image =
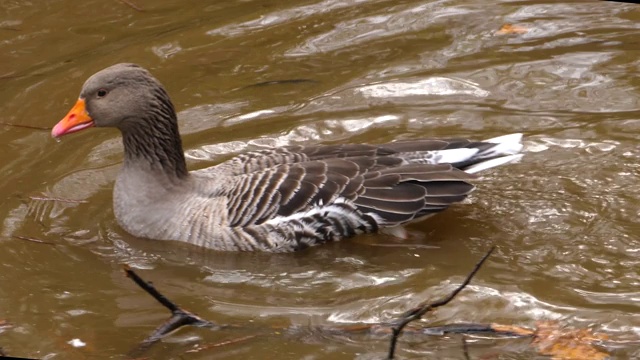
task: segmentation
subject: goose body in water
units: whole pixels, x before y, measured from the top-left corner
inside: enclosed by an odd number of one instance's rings
[[[58,137],[92,127],[115,127],[121,131],[124,145],[124,162],[115,183],[113,200],[114,214],[120,226],[132,235],[151,239],[180,241],[216,250],[235,251],[293,251],[328,242],[394,227],[431,216],[466,198],[475,187],[469,183],[477,172],[518,160],[522,155],[521,134],[511,134],[483,141],[460,139],[424,139],[394,142],[380,145],[354,144],[295,146],[256,151],[237,156],[216,166],[191,172],[187,170],[174,107],[164,87],[146,70],[134,64],[117,64],[100,71],[87,80],[74,107],[52,130],[52,136]]]

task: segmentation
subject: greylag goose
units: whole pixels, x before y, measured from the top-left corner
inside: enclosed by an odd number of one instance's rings
[[[115,127],[121,131],[124,147],[124,162],[114,185],[113,204],[115,216],[120,226],[134,236],[153,239],[180,241],[211,249],[227,251],[292,251],[361,234],[396,227],[431,216],[466,198],[475,187],[468,182],[480,171],[518,160],[522,155],[521,134],[511,134],[483,141],[460,139],[424,139],[393,142],[379,145],[357,144],[294,146],[249,152],[209,168],[188,172],[186,165],[174,107],[164,87],[145,69],[134,64],[117,64],[97,72],[86,81],[73,108],[51,131],[56,138],[91,127]]]

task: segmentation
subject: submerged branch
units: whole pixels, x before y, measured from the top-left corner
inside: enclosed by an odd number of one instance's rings
[[[404,313],[398,321],[392,326],[392,336],[388,355],[388,359],[392,359],[394,358],[397,341],[402,331],[409,323],[419,319],[428,312],[436,308],[447,304],[457,296],[470,282],[490,255],[495,249],[494,245],[475,266],[460,286],[457,287],[451,294],[444,298],[433,303],[422,303],[419,306]]]
[[[536,331],[522,327],[496,324],[466,323],[457,323],[438,326],[414,327],[407,327],[403,330],[403,334],[432,336],[459,335],[481,335],[485,337],[492,337],[501,338],[505,337],[514,338],[529,338],[534,337]],[[367,324],[357,324],[338,326],[323,326],[317,329],[319,331],[330,336],[350,334],[355,335],[387,336],[393,332],[393,327],[388,324],[373,323]]]
[[[27,241],[37,243],[51,245],[56,245],[56,243],[51,242],[38,239],[30,237],[16,235],[12,235],[13,238]]]
[[[512,325],[468,323],[449,324],[438,326],[416,326],[409,323],[419,319],[429,311],[449,303],[468,285],[494,250],[493,246],[475,266],[463,282],[450,294],[442,299],[432,303],[425,302],[406,312],[396,322],[386,323],[338,325],[325,325],[314,328],[325,335],[370,335],[387,337],[391,333],[391,343],[389,347],[388,359],[394,359],[398,338],[402,334],[410,334],[432,336],[441,336],[449,334],[462,334],[462,348],[465,359],[470,359],[469,351],[465,335],[477,335],[532,339],[531,344],[539,354],[555,356],[569,360],[585,359],[604,360],[609,355],[593,346],[608,338],[604,335],[598,335],[584,329],[565,329],[553,322],[539,323],[535,330]],[[219,325],[198,316],[182,308],[160,293],[151,283],[144,280],[128,267],[124,265],[124,270],[127,276],[171,312],[171,317],[156,329],[128,355],[135,357],[141,354],[166,335],[186,325],[204,327],[215,330],[233,328],[240,329],[242,326]],[[192,353],[234,344],[242,343],[266,334],[256,333],[202,345],[186,351]],[[283,327],[269,333],[280,335],[294,335],[289,328]],[[4,323],[0,319],[0,328]]]
[[[138,354],[144,351],[166,335],[174,331],[183,326],[189,325],[193,326],[219,329],[221,327],[214,323],[200,317],[188,311],[183,309],[159,292],[151,283],[144,280],[135,273],[129,266],[125,265],[124,270],[127,276],[131,279],[140,287],[153,297],[158,302],[171,311],[171,317],[166,321],[155,329],[146,339],[142,341],[136,349],[132,353]]]
[[[468,345],[467,344],[466,339],[463,335],[462,339],[462,343],[463,353],[465,360],[471,360],[468,349]]]
[[[43,195],[41,196],[29,196],[29,199],[36,201],[54,201],[58,202],[75,203],[88,203],[88,201],[86,200],[80,200],[68,199],[62,198],[50,197]]]
[[[229,345],[235,344],[249,340],[250,340],[256,337],[258,335],[248,335],[241,337],[227,340],[212,344],[203,345],[193,349],[187,350],[186,353],[195,353],[213,348]]]
[[[34,126],[30,125],[16,124],[0,122],[0,125],[5,126],[12,127],[29,129],[42,130],[46,130],[50,131],[51,129],[47,127]],[[1,78],[8,78],[11,76],[4,76],[4,74]]]
[[[294,84],[308,83],[312,83],[313,84],[318,83],[318,81],[310,79],[306,79],[302,78],[303,79],[294,79],[274,80],[261,82],[249,85],[242,88],[243,89],[254,87],[261,87],[273,85]]]

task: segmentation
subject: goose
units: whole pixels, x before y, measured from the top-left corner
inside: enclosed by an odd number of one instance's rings
[[[136,64],[120,63],[103,69],[86,79],[76,103],[64,118],[53,127],[52,136],[56,138],[92,127],[113,127],[120,130],[124,147],[124,159],[113,189],[113,211],[119,225],[128,233],[141,238],[179,241],[219,251],[249,251],[290,252],[367,233],[400,229],[408,223],[425,219],[465,199],[475,187],[471,183],[478,172],[519,160],[522,156],[522,134],[509,134],[482,141],[462,139],[417,139],[378,144],[295,145],[243,153],[212,167],[193,171],[187,170],[175,109],[165,88],[149,71]]]

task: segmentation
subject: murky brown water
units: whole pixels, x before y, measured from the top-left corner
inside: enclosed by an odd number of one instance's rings
[[[247,331],[215,331],[187,328],[169,337],[146,354],[152,358],[211,359],[377,359],[385,356],[388,341],[364,337],[332,338],[311,333],[308,326],[389,320],[425,299],[439,297],[451,291],[492,243],[499,249],[469,287],[453,303],[429,316],[422,323],[489,322],[533,326],[540,320],[558,320],[562,324],[605,332],[614,340],[606,346],[616,359],[640,358],[640,201],[639,138],[640,126],[640,6],[598,1],[337,1],[135,1],[142,13],[119,1],[30,1],[0,0],[0,122],[50,128],[68,111],[88,75],[115,62],[136,62],[148,68],[166,85],[179,111],[185,147],[192,169],[223,160],[226,153],[295,143],[376,142],[431,136],[487,138],[511,132],[525,132],[527,154],[521,163],[500,168],[487,175],[469,205],[459,206],[411,228],[417,235],[405,244],[384,236],[370,236],[289,255],[205,253],[130,237],[117,226],[111,208],[111,189],[123,153],[116,130],[90,130],[55,142],[45,130],[0,125],[0,192],[5,196],[0,206],[0,318],[12,322],[13,328],[0,328],[0,345],[9,355],[65,359],[123,358],[125,353],[167,317],[167,312],[122,275],[121,264],[130,264],[176,302],[215,322],[247,324]],[[469,339],[471,359],[531,359],[537,355],[523,340]],[[463,359],[459,337],[418,339],[400,345],[401,358]],[[213,343],[259,332],[270,327],[299,327],[300,334],[263,336],[247,342],[186,354],[196,344]],[[504,22],[529,28],[526,34],[495,35]],[[41,195],[86,202],[55,202],[29,199]],[[18,235],[54,242],[55,246],[14,239]],[[293,79],[310,81],[255,86],[262,82]],[[78,338],[87,346],[74,348],[67,342]]]

